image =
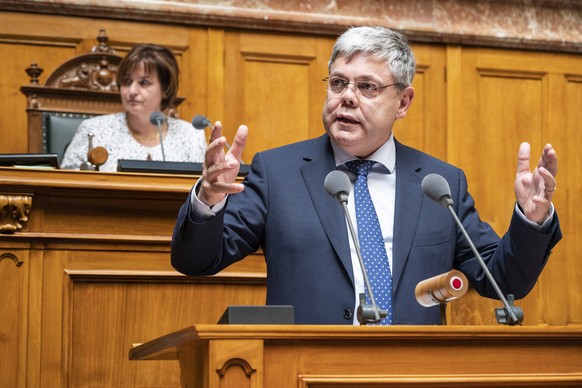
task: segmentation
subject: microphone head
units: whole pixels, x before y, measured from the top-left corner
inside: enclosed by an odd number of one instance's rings
[[[343,172],[338,170],[334,170],[329,173],[326,177],[324,181],[324,186],[327,192],[333,197],[341,203],[347,201],[351,188],[351,183],[349,177]]]
[[[156,112],[152,112],[152,113],[150,116],[150,123],[154,125],[160,125],[165,121],[165,117],[161,112],[157,111]]]
[[[451,197],[451,192],[450,187],[448,183],[445,178],[438,174],[432,173],[424,177],[421,185],[423,193],[429,198],[438,203],[442,206],[446,208],[451,205],[453,205],[453,201]]]
[[[207,126],[211,126],[211,124],[210,120],[203,115],[197,114],[192,120],[192,125],[197,129],[202,130],[206,128]]]
[[[442,303],[447,303],[464,295],[465,295],[468,289],[468,281],[465,275],[461,271],[455,270],[450,271],[424,280],[418,283],[415,289],[415,296],[418,303],[425,307],[430,307]]]

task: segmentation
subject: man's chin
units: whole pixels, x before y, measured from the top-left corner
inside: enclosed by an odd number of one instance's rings
[[[332,129],[330,136],[333,138],[336,143],[343,145],[345,144],[348,145],[362,140],[361,132],[354,126],[344,126],[338,127]]]
[[[335,144],[336,144],[346,151],[354,155],[355,155],[359,144],[362,144],[362,139],[356,136],[352,133],[339,132],[335,132],[331,137]]]

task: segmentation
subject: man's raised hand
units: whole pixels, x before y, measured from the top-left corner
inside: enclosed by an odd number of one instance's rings
[[[515,184],[516,199],[524,214],[528,219],[539,224],[543,223],[547,217],[554,192],[556,188],[556,182],[555,177],[557,173],[558,167],[557,155],[551,144],[547,144],[544,148],[542,155],[535,169],[530,171],[530,144],[525,142],[520,145],[518,156],[518,163]]]
[[[244,184],[235,182],[240,168],[242,154],[248,138],[248,128],[242,124],[238,129],[233,142],[229,150],[225,153],[224,149],[227,145],[226,139],[222,134],[222,124],[217,121],[212,131],[209,143],[206,149],[202,175],[202,180],[198,198],[210,207],[220,202],[228,194],[235,194],[244,190]]]

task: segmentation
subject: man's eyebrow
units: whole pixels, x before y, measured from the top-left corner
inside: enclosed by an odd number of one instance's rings
[[[362,81],[373,81],[377,82],[381,81],[380,78],[375,76],[371,74],[362,74],[364,75],[359,75],[354,78],[355,80]],[[330,77],[335,76],[335,77],[339,77],[347,80],[349,77],[345,76],[343,73],[339,72],[332,72],[331,74],[330,72]]]

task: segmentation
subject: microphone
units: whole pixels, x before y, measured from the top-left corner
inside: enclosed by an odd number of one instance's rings
[[[338,170],[334,170],[327,175],[324,181],[324,186],[327,192],[339,202],[343,209],[348,224],[351,237],[354,244],[357,256],[361,269],[366,287],[371,301],[371,305],[367,305],[365,293],[360,293],[359,297],[360,301],[357,311],[357,318],[360,324],[373,323],[377,323],[387,316],[388,312],[379,308],[376,304],[361,254],[359,244],[347,206],[349,193],[351,189],[351,183],[349,177],[343,172]]]
[[[198,114],[192,119],[192,124],[196,129],[201,130],[206,129],[204,128],[209,127],[212,129],[214,128],[212,124],[209,119],[202,115]]]
[[[523,312],[521,308],[513,305],[514,299],[513,293],[508,295],[509,302],[505,297],[499,287],[464,227],[453,209],[453,202],[449,185],[445,178],[440,175],[432,173],[424,177],[421,185],[423,193],[432,200],[447,208],[470,246],[471,250],[477,258],[486,276],[489,280],[494,288],[500,300],[503,302],[504,308],[496,308],[495,311],[496,318],[498,323],[512,325],[520,325],[523,320]]]
[[[164,115],[160,112],[158,111],[154,111],[150,116],[150,123],[157,126],[159,137],[163,161],[166,161],[164,150],[163,142],[163,138],[161,126],[165,121],[166,119]]]
[[[442,206],[446,208],[450,205],[453,206],[453,201],[451,197],[451,193],[450,188],[447,181],[441,176],[437,174],[428,174],[423,180],[421,184],[422,189],[424,194],[428,197]]]
[[[199,114],[196,114],[192,120],[192,124],[194,128],[200,130],[204,130],[207,126],[214,130],[214,127],[209,119],[203,115]],[[227,141],[225,145],[226,145],[227,149],[230,149],[231,147]],[[244,165],[244,163],[241,158],[240,162]]]
[[[457,270],[453,270],[424,280],[418,283],[415,289],[415,296],[418,303],[425,307],[431,307],[440,304],[447,303],[464,295],[468,289],[468,282],[466,276],[461,272]]]

